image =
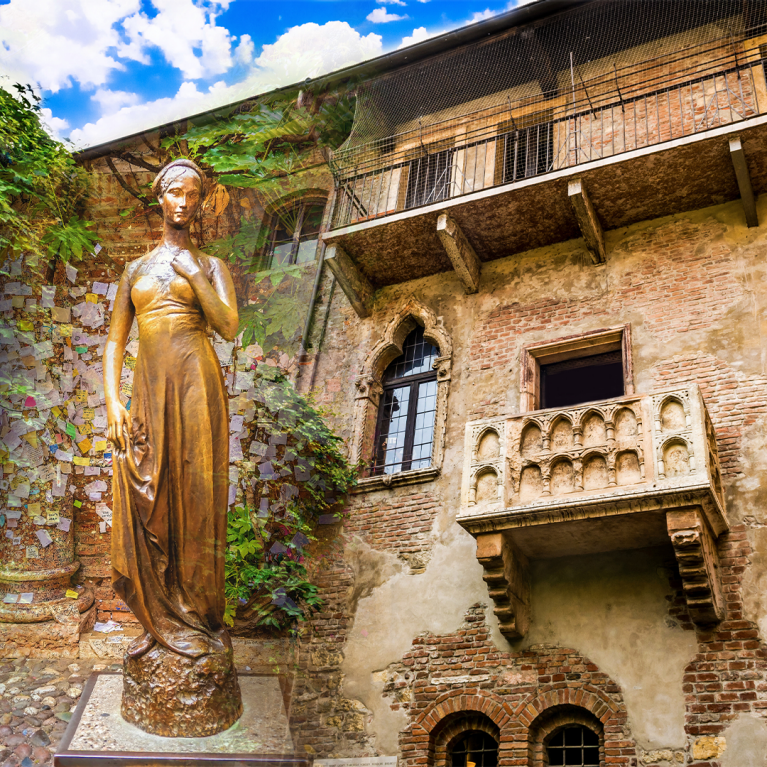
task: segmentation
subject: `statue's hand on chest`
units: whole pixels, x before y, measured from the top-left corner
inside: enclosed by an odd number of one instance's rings
[[[177,252],[170,263],[175,272],[190,281],[199,274],[204,273],[201,265],[197,257],[188,250],[183,249]]]
[[[189,283],[197,274],[204,273],[202,265],[197,257],[188,250],[164,249],[155,255],[141,270],[140,276],[150,277],[166,289],[175,281],[181,278]],[[191,288],[191,284],[186,287]]]

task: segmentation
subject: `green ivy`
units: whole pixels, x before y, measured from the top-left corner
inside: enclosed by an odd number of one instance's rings
[[[6,263],[22,252],[65,260],[82,259],[83,253],[93,248],[96,236],[88,230],[91,224],[78,216],[88,190],[88,174],[76,162],[66,146],[50,137],[41,123],[39,99],[30,86],[15,84],[15,95],[0,86],[0,263]]]
[[[328,427],[320,412],[311,405],[276,368],[261,363],[257,370],[255,388],[255,459],[258,463],[253,475],[243,479],[252,491],[253,503],[236,506],[229,514],[226,561],[226,621],[241,631],[258,626],[281,628],[294,626],[322,604],[316,588],[308,579],[306,566],[307,549],[315,539],[314,532],[318,524],[329,524],[342,518],[343,498],[357,481],[356,471],[349,465],[341,449],[341,441]]]

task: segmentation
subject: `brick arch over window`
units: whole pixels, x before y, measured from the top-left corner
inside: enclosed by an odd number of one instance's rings
[[[404,472],[400,475],[389,475],[365,478],[360,481],[360,486],[365,488],[369,485],[388,484],[404,478],[409,481],[427,481],[439,473],[443,459],[448,396],[451,375],[452,341],[442,322],[431,309],[412,298],[403,303],[387,323],[383,336],[368,354],[361,372],[356,379],[354,434],[352,442],[352,462],[362,461],[365,466],[369,465],[373,454],[376,420],[382,392],[382,377],[388,365],[402,353],[404,341],[417,324],[423,325],[425,339],[439,348],[439,355],[435,364],[437,375],[437,395],[431,464],[429,468]]]
[[[510,751],[504,760],[503,735],[511,720],[509,707],[499,698],[487,692],[479,692],[475,694],[466,694],[465,690],[459,690],[441,696],[428,708],[417,716],[410,728],[402,737],[403,764],[411,766],[427,763],[431,767],[446,767],[448,745],[463,732],[473,729],[486,732],[499,740],[499,767],[510,764]]]
[[[612,700],[595,688],[560,688],[552,689],[528,697],[516,706],[513,713],[513,723],[514,757],[530,767],[543,767],[546,763],[544,756],[544,744],[547,738],[562,726],[569,724],[581,724],[597,732],[601,740],[602,755],[608,752],[625,757],[627,764],[630,757],[636,757],[636,748],[629,734],[625,707]]]
[[[490,735],[500,746],[500,728],[488,717],[484,714],[476,712],[472,713],[459,712],[445,718],[432,733],[433,745],[433,752],[432,765],[450,767],[449,755],[452,746],[462,735],[468,732],[482,732]]]

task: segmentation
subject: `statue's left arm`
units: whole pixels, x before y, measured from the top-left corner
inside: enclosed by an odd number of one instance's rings
[[[187,251],[182,255],[176,256],[172,264],[175,271],[185,277],[193,288],[207,320],[214,331],[228,341],[232,341],[238,333],[239,321],[234,284],[227,266],[217,258],[210,258],[211,277],[209,281],[199,261]]]

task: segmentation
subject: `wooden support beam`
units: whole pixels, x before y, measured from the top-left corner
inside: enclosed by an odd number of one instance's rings
[[[333,273],[346,296],[360,318],[365,318],[371,315],[374,290],[372,286],[340,245],[332,243],[325,250],[324,260]]]
[[[529,566],[527,559],[514,545],[511,539],[501,532],[477,534],[477,558],[484,569],[483,578],[487,584],[489,595],[495,604],[494,613],[498,620],[501,633],[509,639],[516,639],[524,636],[528,630],[530,618],[530,591]]]
[[[719,562],[716,543],[700,507],[668,511],[666,515],[667,526],[679,568],[684,593],[691,618],[696,624],[709,625],[721,621],[724,616],[724,601],[719,574]]]
[[[464,286],[466,293],[474,293],[478,292],[481,270],[481,263],[475,251],[456,222],[447,213],[443,213],[438,216],[437,227],[437,233],[451,261],[456,272]]]
[[[583,238],[595,264],[604,263],[606,259],[606,252],[602,227],[581,179],[575,179],[568,182],[568,194],[576,216]]]
[[[730,155],[734,168],[742,204],[745,214],[747,226],[751,228],[759,225],[754,194],[753,191],[749,171],[741,141],[739,137],[729,139]]]

